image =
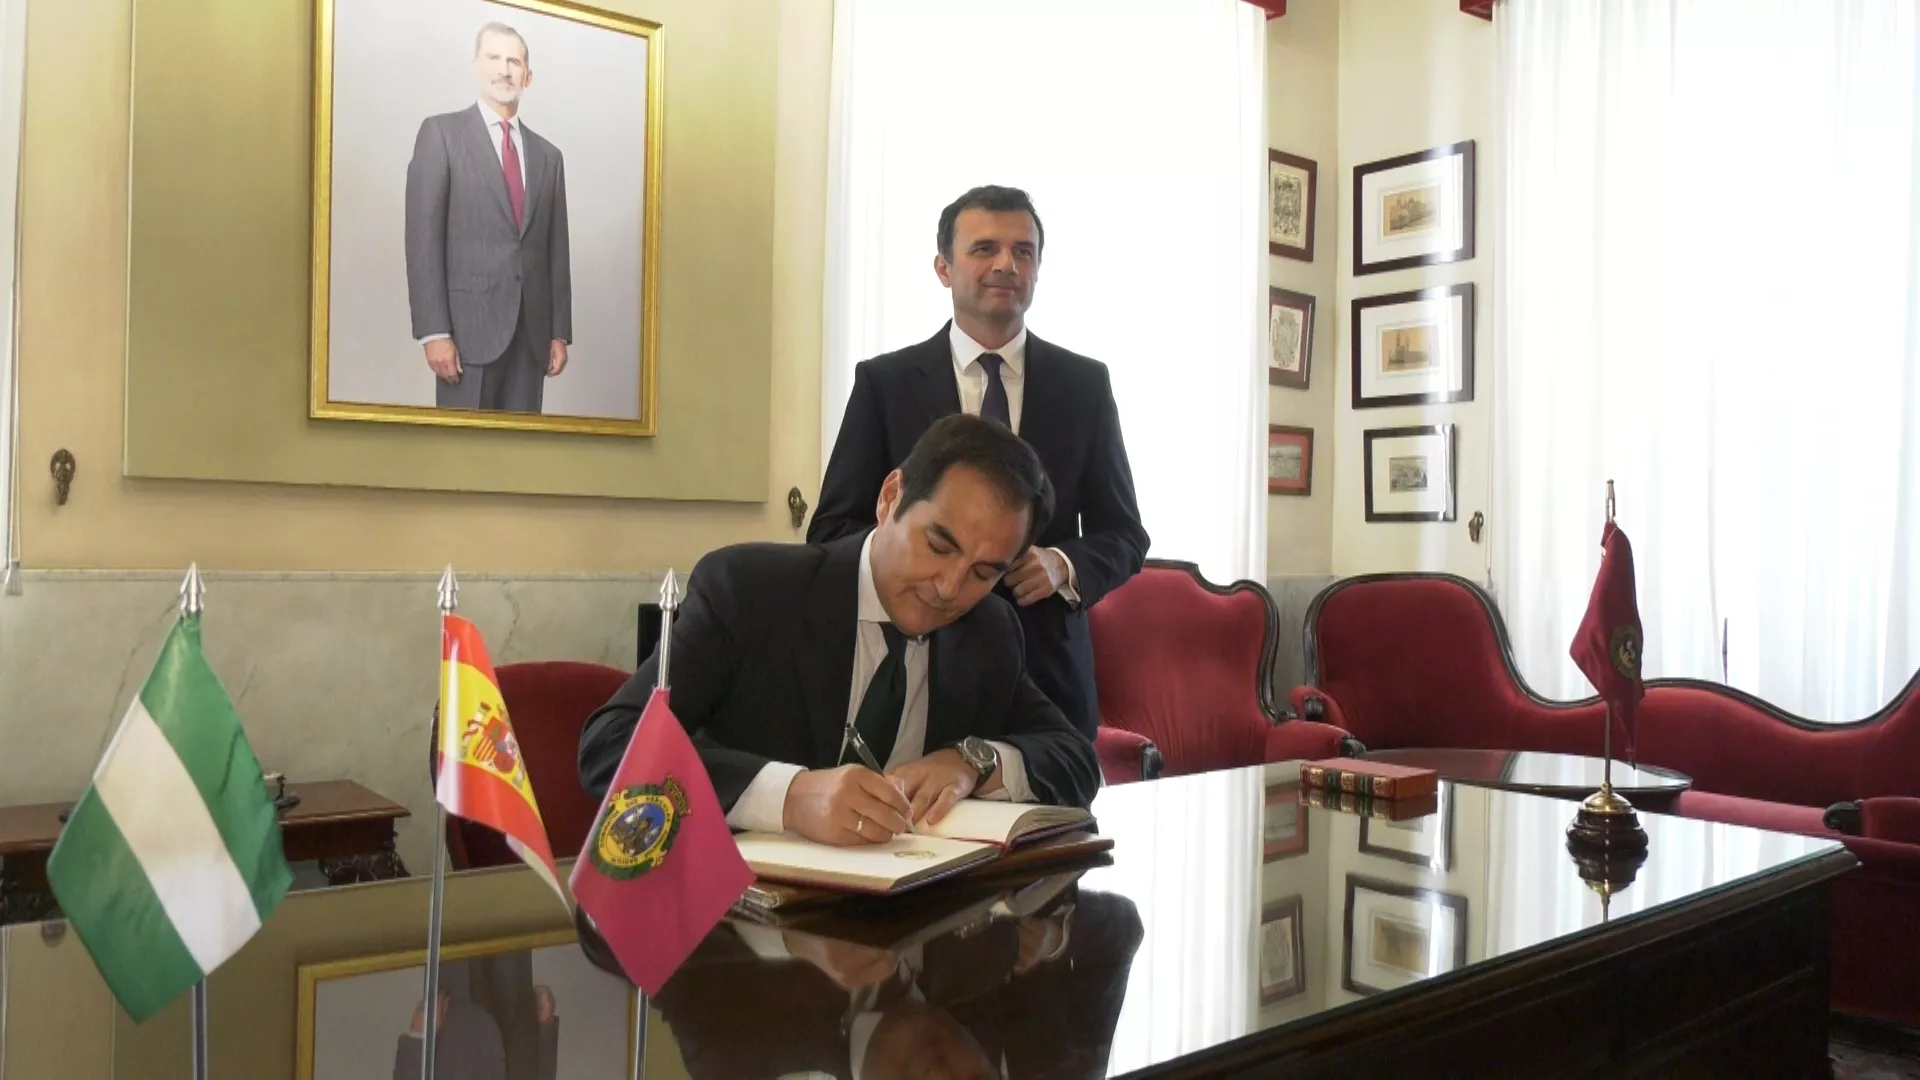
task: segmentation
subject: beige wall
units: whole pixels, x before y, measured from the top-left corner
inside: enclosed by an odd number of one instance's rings
[[[1335,479],[1337,468],[1334,387],[1344,373],[1334,349],[1335,330],[1342,317],[1336,294],[1339,264],[1337,191],[1340,173],[1338,120],[1340,15],[1337,0],[1295,0],[1287,15],[1267,22],[1267,124],[1270,147],[1313,160],[1318,164],[1314,259],[1311,263],[1269,255],[1270,284],[1316,297],[1308,389],[1269,387],[1270,423],[1314,429],[1315,458],[1310,496],[1268,496],[1267,568],[1270,575],[1326,574],[1331,570]]]
[[[621,572],[687,565],[711,547],[742,540],[792,538],[785,493],[797,485],[812,504],[819,472],[818,404],[827,96],[832,15],[830,0],[784,0],[767,15],[780,20],[774,211],[770,476],[765,504],[728,505],[124,479],[121,475],[127,298],[129,79],[133,0],[58,0],[34,4],[31,12],[21,195],[21,553],[26,568],[183,568],[190,560],[212,568],[278,570],[419,570],[453,561],[464,569]],[[79,466],[70,503],[56,507],[45,463],[62,446],[74,453]]]
[[[1393,570],[1445,570],[1484,580],[1487,545],[1470,542],[1467,523],[1475,511],[1488,509],[1492,423],[1495,227],[1501,202],[1498,114],[1494,103],[1496,36],[1491,23],[1462,14],[1455,0],[1348,0],[1340,5],[1338,48],[1339,222],[1350,223],[1353,204],[1352,169],[1356,165],[1463,140],[1476,141],[1476,256],[1465,262],[1352,277],[1351,227],[1337,228],[1339,285],[1335,313],[1335,413],[1332,572],[1341,575]],[[1348,310],[1354,298],[1471,281],[1476,283],[1475,400],[1463,404],[1353,410],[1345,357],[1350,355]],[[1367,523],[1364,519],[1363,430],[1449,421],[1458,427],[1458,520],[1450,523]],[[1298,8],[1312,9],[1315,0],[1302,0]]]

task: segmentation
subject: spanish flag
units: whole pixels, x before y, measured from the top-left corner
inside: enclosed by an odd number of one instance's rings
[[[501,832],[508,844],[554,891],[571,911],[571,906],[561,888],[542,819],[496,677],[479,631],[468,621],[451,614],[443,615],[443,644],[436,800],[450,813]]]

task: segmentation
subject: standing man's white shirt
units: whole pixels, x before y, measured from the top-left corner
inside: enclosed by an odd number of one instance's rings
[[[871,567],[871,531],[862,546],[858,562],[858,621],[847,724],[852,724],[869,684],[888,651],[881,625],[891,622],[878,596]],[[905,650],[906,701],[895,742],[884,767],[889,770],[924,757],[928,702],[928,637],[906,639]],[[762,767],[726,816],[732,828],[775,832],[784,830],[784,806],[789,785],[803,767],[774,761]],[[1007,742],[989,741],[999,754],[1002,789],[983,799],[1033,802],[1021,751]]]

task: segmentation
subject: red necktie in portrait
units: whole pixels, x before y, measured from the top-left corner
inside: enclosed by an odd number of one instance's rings
[[[517,148],[513,140],[510,122],[503,120],[498,122],[503,132],[501,148],[502,165],[513,216],[516,227],[522,226],[525,192]]]

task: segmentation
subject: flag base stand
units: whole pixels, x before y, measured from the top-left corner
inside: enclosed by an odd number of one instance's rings
[[[1616,793],[1608,782],[1599,791],[1584,800],[1574,820],[1567,828],[1568,845],[1578,862],[1583,855],[1609,862],[1625,860],[1637,863],[1644,859],[1649,840],[1632,804]]]

